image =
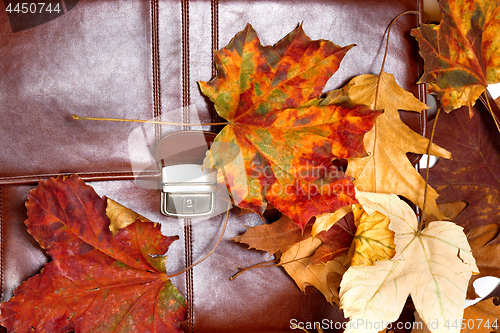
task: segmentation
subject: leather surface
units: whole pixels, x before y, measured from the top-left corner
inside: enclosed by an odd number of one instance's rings
[[[13,33],[2,3],[0,7],[0,102],[2,121],[0,128],[0,160],[2,301],[9,299],[13,291],[22,281],[39,271],[48,258],[27,232],[23,222],[26,217],[24,203],[27,191],[35,186],[39,179],[62,173],[80,173],[99,194],[108,196],[154,221],[162,222],[165,235],[180,234],[169,253],[169,270],[177,271],[206,254],[214,244],[221,229],[223,215],[206,220],[178,220],[160,215],[158,188],[146,188],[133,180],[134,171],[145,169],[154,164],[153,152],[161,136],[187,128],[166,125],[81,121],[74,121],[71,115],[120,118],[153,119],[183,123],[213,122],[217,120],[211,104],[200,93],[196,81],[210,79],[215,75],[211,50],[223,47],[250,21],[264,45],[274,44],[302,23],[306,33],[313,39],[328,39],[339,45],[358,44],[345,57],[338,71],[328,83],[325,91],[340,87],[357,74],[380,72],[388,25],[395,16],[407,10],[419,10],[419,0],[323,0],[311,1],[159,0],[157,21],[149,1],[80,0],[74,8],[56,19],[33,28]],[[343,320],[341,312],[327,302],[316,289],[309,287],[304,295],[280,267],[250,270],[233,281],[228,281],[238,267],[250,266],[268,259],[267,253],[247,250],[242,246],[227,240],[245,231],[245,227],[263,223],[255,214],[240,214],[233,209],[223,241],[211,257],[188,273],[175,279],[174,283],[189,300],[189,319],[183,327],[190,332],[290,332],[290,319],[301,321]],[[416,44],[409,34],[410,29],[418,25],[419,17],[406,14],[393,26],[385,71],[393,74],[400,85],[422,99],[421,90],[415,83],[419,79],[420,66]],[[415,131],[424,132],[424,124],[420,115],[402,111],[402,117]],[[156,32],[159,63],[154,61]],[[218,127],[204,126],[191,128],[217,131]]]

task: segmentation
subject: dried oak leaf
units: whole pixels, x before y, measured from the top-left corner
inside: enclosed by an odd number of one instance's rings
[[[443,332],[446,322],[461,321],[463,314],[463,307],[467,285],[471,274],[478,271],[468,243],[462,228],[451,222],[438,221],[432,222],[423,230],[419,231],[416,215],[409,205],[394,195],[357,192],[357,199],[368,213],[372,214],[377,211],[389,217],[390,221],[389,229],[395,231],[396,254],[392,260],[380,261],[373,266],[351,266],[343,276],[340,293],[341,307],[346,315],[356,325],[347,329],[345,333],[355,332],[374,333],[378,331],[372,323],[389,323],[395,321],[399,316],[409,295],[411,295],[415,308],[425,323],[437,324],[438,329],[430,328],[432,333]],[[459,329],[452,329],[445,332],[458,333]]]
[[[464,327],[461,331],[461,333],[500,333],[500,299],[497,297],[491,297],[491,298],[484,300],[466,308],[464,312]]]
[[[440,0],[440,10],[443,15],[439,25],[431,24],[424,24],[413,30],[411,34],[416,38],[419,44],[420,53],[424,60],[424,73],[419,83],[427,83],[429,92],[435,92],[445,111],[449,112],[462,106],[472,107],[477,99],[485,91],[486,85],[500,82],[500,39],[497,32],[500,28],[500,2],[496,0],[476,0],[472,1],[452,0]]]
[[[109,220],[106,214],[106,198],[101,198],[77,176],[61,177],[40,182],[37,188],[29,192],[27,205],[28,213],[27,226],[30,233],[52,258],[51,262],[46,264],[42,272],[24,282],[15,290],[13,298],[1,304],[0,324],[15,332],[120,332],[182,332],[178,325],[185,315],[185,300],[166,276],[164,254],[177,237],[166,237],[161,234],[159,227],[150,222],[132,224],[121,230],[114,237],[109,229]]]
[[[467,201],[468,205],[453,221],[468,231],[478,227],[498,222],[500,215],[500,136],[488,113],[483,108],[475,108],[476,116],[469,120],[468,111],[465,107],[448,114],[444,113],[439,115],[434,137],[434,142],[450,150],[453,154],[453,159],[449,160],[440,159],[434,167],[429,170],[429,184],[437,190],[440,194],[438,202],[449,202],[463,200]],[[496,244],[500,243],[500,237],[496,237],[491,243]],[[425,174],[425,169],[420,172]]]
[[[355,188],[361,191],[402,195],[420,207],[423,207],[425,187],[425,181],[414,168],[408,159],[406,153],[411,152],[419,154],[426,154],[429,140],[415,132],[402,122],[398,110],[403,110],[420,112],[428,107],[396,83],[393,75],[382,72],[380,76],[368,74],[357,76],[341,89],[329,92],[324,103],[342,103],[349,100],[357,104],[363,104],[375,109],[383,109],[384,113],[378,117],[372,130],[365,135],[364,144],[369,156],[349,158],[346,173],[354,178]],[[429,187],[426,208],[427,213],[434,215],[441,219],[445,217],[440,213],[435,201],[438,195],[433,189]],[[431,154],[440,157],[451,158],[450,153],[434,144],[431,145]]]
[[[321,92],[327,81],[337,70],[345,54],[353,45],[340,47],[327,40],[310,40],[300,26],[275,45],[263,47],[250,24],[224,48],[214,53],[218,74],[211,82],[199,82],[201,90],[214,103],[217,113],[229,122],[216,137],[206,164],[223,171],[230,194],[237,205],[263,214],[268,201],[303,228],[311,218],[325,212],[333,212],[341,207],[355,202],[352,180],[332,165],[332,159],[364,156],[363,136],[373,125],[374,120],[380,114],[364,106],[346,105],[319,105]]]
[[[394,232],[388,228],[390,221],[388,217],[381,213],[376,211],[371,215],[366,212],[361,205],[357,204],[353,207],[354,220],[357,228],[354,236],[355,248],[355,252],[350,265],[374,265],[376,261],[381,261],[390,259],[395,255]]]

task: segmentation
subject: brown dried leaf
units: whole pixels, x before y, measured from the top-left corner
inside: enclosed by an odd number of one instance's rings
[[[467,294],[467,298],[472,299],[478,297],[473,286],[473,282],[480,277],[491,276],[500,277],[500,244],[488,245],[492,240],[496,239],[500,233],[500,225],[494,223],[472,230],[467,237],[480,272],[479,275],[473,275],[469,283]]]
[[[232,240],[239,243],[244,243],[249,245],[249,248],[252,248],[268,252],[272,255],[279,251],[284,252],[297,243],[311,236],[311,231],[312,223],[307,224],[303,232],[299,226],[291,219],[284,215],[277,221],[270,224],[265,224],[253,227],[247,227],[246,232],[233,238]]]
[[[465,328],[461,330],[461,333],[489,333],[493,332],[497,333],[500,332],[500,299],[497,297],[492,297],[490,298],[479,302],[465,309],[464,316],[464,322],[466,326]]]
[[[437,203],[465,200],[469,205],[453,220],[467,231],[499,221],[500,217],[500,135],[486,110],[476,107],[474,117],[469,119],[468,108],[463,108],[450,113],[443,113],[439,116],[435,131],[434,142],[450,150],[453,155],[453,159],[449,160],[440,159],[436,165],[430,169],[429,178],[429,183],[440,195]],[[492,243],[499,243],[500,239],[498,236]],[[425,173],[425,169],[420,172]]]

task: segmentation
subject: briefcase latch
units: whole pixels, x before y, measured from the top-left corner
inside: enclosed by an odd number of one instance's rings
[[[162,174],[161,211],[164,215],[175,217],[190,218],[202,217],[214,213],[215,201],[215,193],[217,189],[217,173],[214,169],[208,168],[202,168],[202,165],[196,164],[176,164],[162,167]]]

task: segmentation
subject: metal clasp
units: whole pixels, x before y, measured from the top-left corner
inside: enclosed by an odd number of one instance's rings
[[[162,174],[161,211],[164,215],[177,217],[190,218],[200,217],[209,215],[214,212],[215,202],[215,193],[217,189],[217,174],[215,170],[206,168],[202,170],[202,165],[196,164],[179,164],[162,167]]]

